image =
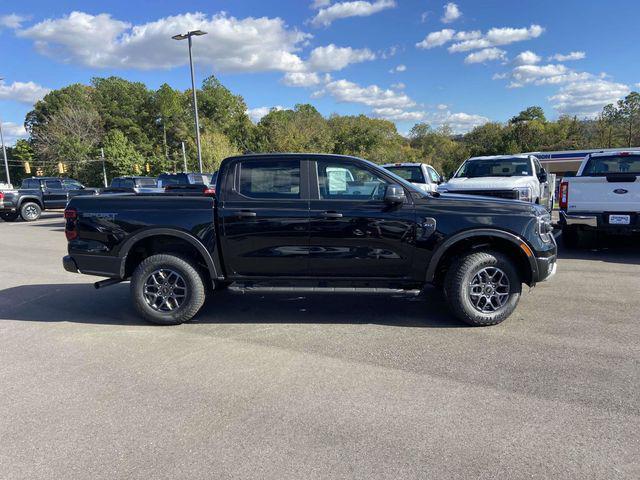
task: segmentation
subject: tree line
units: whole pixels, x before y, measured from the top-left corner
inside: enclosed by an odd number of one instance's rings
[[[640,144],[640,94],[633,92],[617,103],[605,106],[597,118],[591,119],[563,116],[554,121],[548,120],[541,107],[531,106],[504,123],[492,122],[477,127],[463,135],[457,135],[446,125],[435,128],[425,123],[417,123],[406,138],[398,132],[393,122],[364,115],[333,115],[324,118],[311,104],[299,104],[288,110],[272,110],[255,124],[250,120],[244,98],[229,91],[215,76],[204,80],[197,92],[200,116],[203,164],[206,172],[216,171],[225,157],[246,152],[321,152],[359,156],[379,163],[396,162],[426,162],[449,176],[464,159],[471,156],[505,154],[533,151],[626,147]],[[154,90],[139,82],[132,82],[118,77],[92,78],[90,85],[74,84],[50,92],[26,115],[25,124],[30,138],[18,141],[9,151],[12,162],[12,178],[15,183],[27,175],[20,163],[28,161],[33,171],[37,169],[46,175],[57,174],[61,162],[67,167],[66,175],[74,177],[89,185],[101,185],[103,162],[97,161],[103,152],[108,177],[136,174],[156,175],[166,171],[183,170],[182,141],[186,148],[188,169],[195,170],[197,162],[190,91],[179,91],[165,84]]]

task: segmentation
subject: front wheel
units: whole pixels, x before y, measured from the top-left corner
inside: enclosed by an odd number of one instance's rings
[[[511,315],[518,304],[521,292],[521,280],[513,261],[505,255],[498,252],[480,251],[466,254],[460,257],[450,266],[445,278],[445,295],[450,308],[457,318],[472,326],[486,326],[499,324]]]
[[[18,219],[19,215],[20,215],[19,212],[4,212],[0,213],[0,218],[5,221],[8,222],[12,222]]]
[[[42,211],[40,205],[34,202],[26,202],[21,206],[20,211],[20,215],[24,221],[31,222],[39,219],[41,215]]]
[[[142,261],[132,275],[130,288],[132,300],[135,308],[145,319],[153,323],[165,325],[176,325],[190,320],[200,310],[205,300],[205,289],[203,280],[199,272],[191,262],[183,258],[169,254],[158,254],[149,257]]]

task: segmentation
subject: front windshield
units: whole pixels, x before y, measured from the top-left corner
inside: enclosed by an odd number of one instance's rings
[[[531,165],[529,159],[514,158],[512,159],[485,159],[467,160],[457,172],[454,178],[502,177],[525,176],[531,176]]]
[[[424,175],[420,166],[391,166],[389,167],[384,167],[388,170],[394,173],[404,179],[412,183],[418,183],[422,184],[426,183]]]
[[[604,176],[617,173],[624,174],[640,174],[640,156],[636,155],[611,155],[613,156],[591,157],[586,164],[582,175],[587,176]]]

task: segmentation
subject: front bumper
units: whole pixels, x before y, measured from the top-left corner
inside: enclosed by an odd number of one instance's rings
[[[549,257],[537,257],[536,261],[538,268],[538,282],[546,281],[552,278],[556,274],[557,268],[557,255],[555,254]]]

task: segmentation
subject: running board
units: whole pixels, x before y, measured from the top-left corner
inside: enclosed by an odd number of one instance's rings
[[[260,292],[269,293],[320,293],[351,294],[355,293],[364,294],[385,294],[383,295],[396,294],[411,295],[416,296],[421,293],[421,289],[398,289],[388,288],[366,287],[315,287],[311,286],[307,287],[293,286],[289,287],[285,286],[265,286],[234,284],[228,288],[232,291],[246,293]]]

